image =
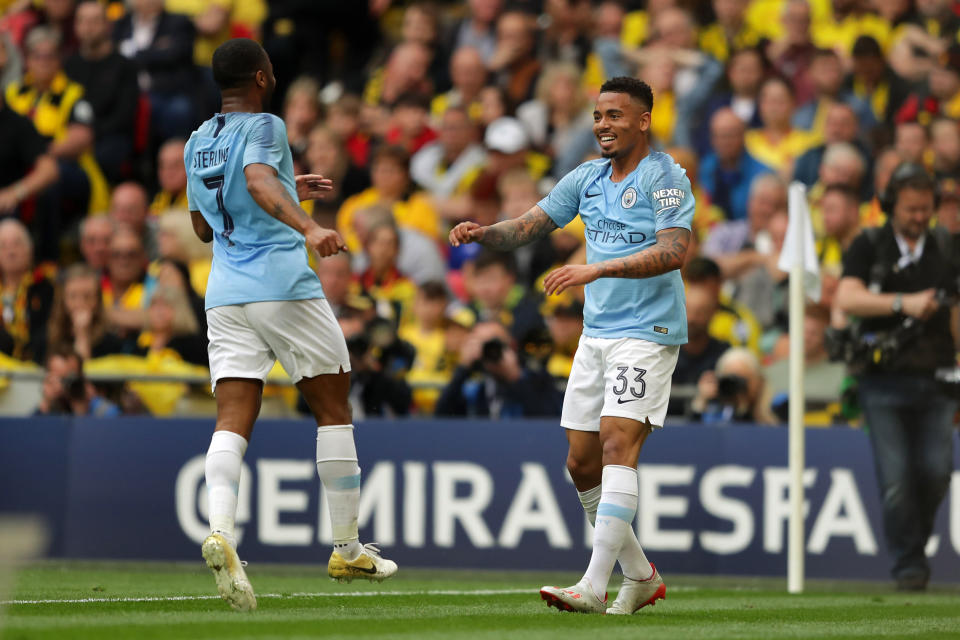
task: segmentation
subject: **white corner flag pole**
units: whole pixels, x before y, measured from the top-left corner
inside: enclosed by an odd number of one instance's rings
[[[805,465],[804,416],[805,411],[804,370],[805,264],[805,253],[812,248],[806,246],[809,225],[805,189],[795,184],[790,188],[789,209],[790,222],[789,229],[795,231],[786,238],[791,244],[786,250],[792,252],[789,268],[789,480],[789,508],[787,580],[789,593],[803,593],[805,576],[804,497],[803,474]]]
[[[802,593],[804,588],[804,522],[803,505],[804,501],[803,472],[805,465],[804,416],[805,401],[804,386],[804,307],[803,234],[796,234],[798,244],[789,279],[789,406],[789,498],[788,571],[788,593]]]

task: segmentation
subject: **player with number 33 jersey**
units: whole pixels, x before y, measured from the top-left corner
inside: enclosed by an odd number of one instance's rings
[[[582,580],[571,587],[542,587],[541,598],[561,610],[628,615],[665,597],[666,587],[655,567],[647,559],[632,528],[638,509],[637,461],[643,444],[654,428],[663,427],[679,346],[687,341],[683,284],[679,271],[687,251],[695,202],[684,170],[664,153],[650,149],[648,138],[653,98],[650,86],[634,78],[620,77],[605,82],[596,101],[593,130],[603,158],[584,163],[564,177],[548,195],[522,217],[484,227],[471,222],[460,223],[449,233],[452,245],[475,241],[489,248],[508,252],[562,227],[579,215],[585,226],[587,264],[567,265],[547,274],[543,284],[547,295],[585,284],[584,328],[567,384],[561,418],[569,444],[567,466],[590,522],[595,524],[592,557]],[[606,589],[615,563],[619,562],[625,579],[615,602],[608,607]]]

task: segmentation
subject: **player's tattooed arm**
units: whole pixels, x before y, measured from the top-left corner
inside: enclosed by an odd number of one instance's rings
[[[602,277],[641,278],[656,276],[681,267],[686,254],[690,234],[689,230],[678,228],[668,228],[657,233],[657,241],[653,246],[624,258],[618,258],[591,264],[568,264],[549,273],[544,280],[544,290],[547,295],[558,294],[571,287],[588,284]]]
[[[613,259],[594,264],[598,269],[598,277],[644,278],[659,275],[680,268],[684,262],[690,238],[690,231],[682,228],[667,228],[656,233],[656,243],[648,248],[626,257]]]
[[[326,257],[346,248],[338,233],[334,230],[321,227],[308,215],[290,195],[272,167],[264,164],[254,163],[244,168],[248,191],[257,204],[271,216],[303,234],[309,247],[317,251],[321,257]]]
[[[190,211],[192,225],[196,235],[203,242],[208,243],[213,240],[213,230],[202,216],[201,212],[197,211]]]
[[[545,236],[559,227],[539,206],[535,206],[518,218],[497,223],[489,226],[483,227],[471,222],[460,223],[450,233],[450,242],[455,246],[469,242],[476,242],[485,247],[499,251],[509,251]]]

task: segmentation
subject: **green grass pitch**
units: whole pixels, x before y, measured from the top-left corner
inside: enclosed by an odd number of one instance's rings
[[[672,576],[666,571],[667,599],[630,617],[571,614],[547,608],[536,592],[542,584],[569,585],[580,576],[569,573],[416,570],[403,568],[396,578],[381,585],[356,582],[347,586],[328,581],[324,567],[250,566],[247,571],[258,594],[258,611],[246,614],[233,613],[216,595],[213,580],[200,560],[196,564],[43,563],[21,571],[0,615],[0,637],[5,640],[36,639],[94,639],[98,640],[191,638],[212,640],[329,638],[333,639],[382,638],[519,638],[523,640],[570,638],[590,640],[634,639],[927,638],[960,638],[960,585],[940,585],[923,594],[897,594],[886,583],[808,582],[806,594],[786,595],[783,580]]]

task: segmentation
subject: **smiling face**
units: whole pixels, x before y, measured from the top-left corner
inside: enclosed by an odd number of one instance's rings
[[[650,126],[650,110],[638,100],[625,93],[606,92],[599,95],[594,113],[594,121],[593,132],[600,146],[601,154],[604,158],[620,158],[628,156],[638,144],[644,142],[646,133]]]

